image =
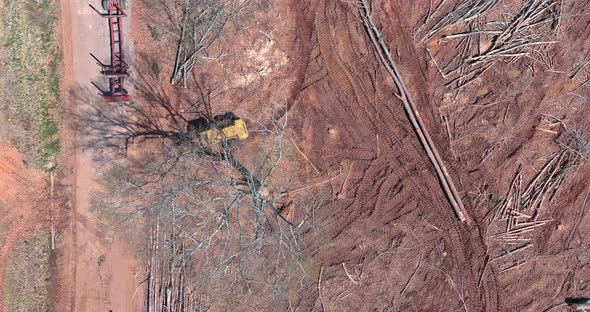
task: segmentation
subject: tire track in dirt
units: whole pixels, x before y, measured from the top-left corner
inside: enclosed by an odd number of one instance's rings
[[[139,264],[135,262],[134,255],[124,252],[122,239],[115,233],[110,224],[103,224],[101,218],[92,207],[92,195],[100,187],[97,180],[103,168],[92,158],[102,151],[81,148],[88,138],[80,134],[76,118],[64,119],[64,126],[61,132],[64,153],[62,178],[71,188],[66,191],[69,201],[67,205],[69,210],[64,209],[64,216],[62,224],[63,243],[58,248],[57,260],[60,265],[56,272],[55,289],[53,298],[56,308],[65,311],[86,311],[101,310],[128,311],[137,310],[137,305],[141,303],[131,297],[138,282],[134,272]],[[75,117],[90,107],[92,101],[103,101],[90,87],[90,82],[101,79],[99,71],[88,53],[92,53],[100,59],[108,59],[108,28],[105,20],[88,7],[88,2],[61,0],[61,27],[64,56],[63,77],[64,110]],[[133,14],[130,7],[123,30],[128,36]],[[133,63],[132,40],[128,40],[125,47],[129,53],[129,62]],[[100,1],[93,0],[89,3],[100,9]],[[101,258],[106,259],[100,267],[96,262]],[[105,232],[113,239],[105,240]]]
[[[5,310],[4,304],[5,294],[4,284],[8,261],[12,252],[19,241],[26,239],[29,230],[31,230],[35,220],[34,218],[35,214],[41,212],[34,210],[38,207],[43,207],[42,202],[46,184],[42,176],[22,163],[22,158],[11,148],[0,142],[0,188],[1,192],[0,203],[0,207],[7,210],[0,220],[0,226],[4,227],[8,227],[4,237],[0,237],[0,312]]]
[[[357,148],[345,147],[340,147],[333,150],[333,156],[342,159],[355,160],[368,161],[375,160],[376,156],[374,151],[365,150]]]
[[[349,123],[345,129],[349,127],[359,132],[359,134],[353,136],[353,146],[365,147],[368,142],[364,139],[368,136],[359,137],[364,132],[375,133],[377,129],[373,123],[359,123],[357,118],[362,115],[363,108],[357,105],[357,96],[354,91],[354,87],[351,81],[351,77],[343,68],[340,57],[334,51],[333,41],[330,36],[331,30],[325,19],[325,1],[319,1],[319,11],[315,12],[316,17],[315,21],[316,31],[316,35],[324,65],[327,67],[329,78],[333,81],[335,85],[332,89],[338,91],[334,93],[339,99],[341,96],[340,104],[347,105],[350,110],[337,109],[340,107],[333,108],[332,112],[341,121],[348,121]]]
[[[371,131],[365,135],[374,137],[375,133],[382,134],[384,145],[388,148],[384,152],[386,155],[393,151],[397,153],[404,148],[401,143],[405,138],[395,139],[392,143],[390,139],[391,134],[396,134],[400,132],[400,128],[392,129],[392,118],[396,121],[401,121],[400,115],[404,115],[399,113],[394,117],[391,110],[378,99],[376,105],[371,104],[372,101],[368,98],[367,86],[362,83],[367,81],[361,77],[352,77],[359,71],[351,64],[345,69],[341,62],[341,58],[331,57],[336,54],[344,54],[348,60],[355,58],[351,53],[351,46],[350,44],[337,51],[333,50],[334,42],[333,37],[324,35],[329,34],[333,31],[329,26],[326,20],[331,16],[336,16],[340,11],[330,12],[329,17],[326,13],[325,0],[319,4],[318,12],[316,14],[316,31],[318,35],[319,44],[322,50],[322,55],[331,75],[333,79],[337,79],[341,82],[336,93],[346,93],[347,102],[341,102],[343,106],[334,108],[330,107],[333,111],[350,108],[354,113],[355,120],[360,120],[361,128],[368,123],[373,126]],[[371,164],[369,171],[364,172],[365,178],[365,182],[372,181],[376,178],[371,174],[373,170],[381,170],[378,160]],[[337,24],[334,29],[343,29],[349,28],[344,24],[345,17],[337,16],[336,20]],[[408,150],[413,152],[410,158],[421,157],[416,151],[420,147],[413,144],[412,148]],[[411,176],[413,170],[407,170],[405,166],[401,166],[402,176]],[[392,161],[391,157],[387,156],[385,158],[381,158],[381,162],[388,161]],[[362,200],[365,196],[357,194],[356,197]],[[355,69],[352,73],[346,69],[350,68]],[[359,89],[358,84],[363,84]],[[418,188],[417,184],[412,186]],[[360,105],[361,102],[366,105]],[[354,85],[351,81],[355,81]],[[378,115],[382,119],[377,118]],[[402,163],[396,161],[397,164]],[[361,182],[362,185],[366,184]]]
[[[479,235],[479,229],[475,226],[471,227],[467,227],[457,221],[454,215],[449,212],[445,204],[441,208],[447,218],[448,222],[452,226],[451,230],[455,232],[453,236],[456,238],[451,242],[460,242],[454,246],[457,250],[461,250],[462,257],[461,261],[470,272],[469,284],[471,292],[479,293],[479,287],[475,282],[480,273],[480,267],[484,264],[480,262],[484,259],[471,256],[472,252],[483,254],[484,246],[481,235]],[[495,277],[493,273],[486,275],[485,300],[482,304],[484,308],[491,311],[496,311],[499,309],[498,304]],[[421,86],[420,90],[426,90],[426,84],[423,72],[419,69],[418,80],[418,85]],[[406,45],[411,45],[408,36],[402,35],[402,41]],[[420,100],[428,102],[425,98],[422,93],[418,92]],[[454,176],[458,176],[457,172],[453,168]],[[410,50],[415,52],[412,45]]]
[[[331,225],[335,229],[331,236],[333,241],[346,240],[350,228],[359,227],[380,228],[403,214],[435,213],[437,226],[445,231],[445,241],[453,260],[449,271],[456,283],[467,286],[468,294],[466,301],[471,309],[497,311],[497,304],[494,278],[483,278],[486,283],[485,298],[480,298],[478,292],[480,265],[477,258],[483,247],[477,228],[469,228],[457,223],[454,213],[448,206],[433,172],[415,135],[409,127],[407,119],[399,103],[392,95],[384,93],[383,88],[370,73],[379,71],[369,62],[359,61],[363,58],[363,40],[354,40],[354,33],[360,33],[350,6],[346,8],[340,3],[325,0],[317,3],[314,25],[320,51],[321,67],[328,70],[327,82],[317,82],[316,91],[324,94],[341,94],[340,101],[322,101],[323,116],[332,122],[340,123],[348,129],[354,129],[356,136],[347,142],[354,151],[359,146],[371,146],[377,157],[359,168],[352,176],[361,175],[356,188],[351,191],[353,198],[334,204],[340,209]],[[362,252],[351,246],[350,251],[342,258],[331,260],[332,264],[362,256]],[[348,159],[342,152],[348,148],[344,147],[335,155],[337,160]],[[375,58],[372,50],[368,54]]]
[[[485,246],[483,242],[483,237],[477,225],[468,226],[458,223],[455,217],[451,216],[449,221],[453,226],[458,238],[462,238],[461,241],[464,246],[478,254],[485,255]],[[388,25],[398,24],[390,28],[400,30],[395,35],[397,40],[393,43],[397,47],[401,47],[411,55],[410,59],[419,59],[411,39],[408,34],[401,25],[402,20],[398,13],[398,9],[394,6],[394,22],[388,20]],[[497,286],[495,274],[492,270],[486,270],[487,274],[483,277],[486,284],[484,291],[485,299],[482,305],[488,311],[500,311]],[[470,257],[469,252],[465,253],[464,260],[471,272],[470,287],[471,291],[480,294],[480,288],[475,282],[480,274],[486,274],[482,271],[484,266],[483,262],[485,257]],[[417,86],[417,90],[428,90],[427,86],[426,75],[420,65],[416,61],[416,66],[412,66],[413,75],[412,80]],[[421,105],[417,106],[423,111],[427,111],[423,115],[431,117],[431,124],[435,120],[433,116],[434,111],[429,104],[429,101],[424,92],[413,92],[411,93],[417,95],[418,101]],[[450,171],[454,177],[459,177],[458,169],[454,166],[450,166]]]
[[[8,231],[0,248],[0,259],[3,260],[0,266],[0,282],[4,283],[7,263],[14,248],[19,240],[20,240],[25,236],[26,230],[30,228],[30,216],[24,215],[26,216],[22,216],[22,220],[15,226],[11,227]],[[0,288],[0,312],[4,312],[4,300],[5,296],[4,291],[4,284]]]

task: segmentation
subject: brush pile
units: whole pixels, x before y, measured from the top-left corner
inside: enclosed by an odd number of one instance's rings
[[[421,37],[419,42],[426,45],[426,49],[440,74],[449,81],[444,85],[459,89],[474,81],[490,68],[498,61],[513,63],[523,57],[529,58],[542,63],[551,63],[547,56],[543,54],[543,49],[556,42],[555,38],[561,14],[561,0],[533,0],[523,1],[516,5],[514,10],[507,6],[500,6],[498,0],[482,0],[460,1],[453,6],[445,5],[446,0],[443,0],[420,21],[421,25],[415,32],[415,36]],[[449,48],[455,52],[449,53]]]
[[[491,225],[496,223],[495,230],[500,226],[500,230],[490,236],[496,244],[500,246],[504,251],[508,250],[512,252],[526,249],[525,246],[529,246],[534,238],[534,232],[540,227],[552,221],[551,219],[540,219],[544,207],[552,201],[568,174],[578,165],[587,158],[589,150],[588,142],[584,140],[579,132],[571,130],[560,120],[551,116],[545,116],[553,121],[553,125],[558,125],[561,131],[556,142],[558,150],[550,155],[543,166],[527,185],[523,187],[522,166],[518,167],[510,184],[507,194],[490,212],[486,218],[490,220]]]

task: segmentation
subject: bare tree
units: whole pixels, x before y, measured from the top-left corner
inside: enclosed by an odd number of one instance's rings
[[[219,90],[226,79],[220,82],[210,81],[203,77],[192,76],[191,83],[192,89],[187,92],[178,92],[171,94],[159,84],[159,80],[150,75],[146,75],[143,67],[149,68],[150,60],[143,55],[135,72],[134,83],[138,100],[130,102],[120,102],[115,105],[101,101],[95,101],[88,90],[80,89],[75,92],[74,96],[86,104],[84,110],[73,113],[74,119],[78,121],[78,125],[85,139],[83,144],[88,147],[106,150],[113,156],[124,156],[131,145],[154,139],[181,144],[180,140],[189,140],[187,133],[187,125],[190,119],[201,117],[210,120],[213,116],[210,102],[223,92]]]
[[[143,110],[131,102],[120,109],[101,110],[97,105],[86,120],[92,124],[92,132],[98,135],[92,144],[102,143],[103,147],[128,148],[132,142],[158,143],[161,150],[144,157],[133,166],[118,166],[107,172],[109,188],[114,194],[98,203],[104,210],[118,214],[120,219],[134,220],[139,216],[146,216],[151,237],[148,303],[152,312],[171,307],[175,310],[198,310],[212,304],[205,295],[218,287],[231,290],[238,287],[260,288],[251,284],[253,280],[263,279],[265,288],[276,291],[280,282],[290,278],[288,272],[296,268],[293,276],[306,274],[303,266],[297,265],[301,250],[300,233],[306,227],[307,212],[303,211],[296,220],[288,214],[290,207],[284,203],[284,192],[270,186],[284,158],[285,135],[289,118],[286,105],[279,105],[284,112],[278,120],[272,117],[276,109],[269,109],[270,121],[250,122],[257,136],[264,141],[259,152],[260,157],[241,155],[236,142],[226,139],[215,145],[206,144],[197,138],[198,134],[187,132],[180,122],[162,122],[157,120],[174,120],[172,116],[162,116],[166,113],[176,114],[167,108]],[[152,117],[149,113],[158,113],[159,118]]]
[[[161,0],[156,0],[148,5],[152,8],[158,17],[164,11],[166,19],[155,21],[165,33],[173,37],[176,42],[176,50],[172,74],[170,79],[170,83],[181,85],[186,89],[188,80],[193,68],[201,58],[219,58],[222,54],[212,56],[210,49],[220,37],[226,24],[242,10],[250,4],[251,0],[232,0],[228,1],[212,0],[185,0],[181,1]]]

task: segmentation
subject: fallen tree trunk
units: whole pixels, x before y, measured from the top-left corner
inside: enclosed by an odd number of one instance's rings
[[[418,137],[430,160],[433,165],[444,192],[459,220],[466,222],[470,221],[461,199],[444,163],[431,138],[425,127],[423,122],[413,102],[397,68],[391,56],[388,48],[385,44],[379,31],[373,22],[371,18],[366,0],[360,0],[361,13],[364,26],[377,52],[382,63],[394,81],[399,93],[395,95],[401,100],[405,111]]]

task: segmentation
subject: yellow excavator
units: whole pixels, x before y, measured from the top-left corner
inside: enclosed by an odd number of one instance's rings
[[[216,116],[210,119],[200,118],[188,122],[187,131],[190,137],[198,140],[203,145],[207,145],[218,144],[225,140],[234,140],[232,139],[244,140],[248,138],[248,131],[245,122],[239,118],[232,112],[230,112]]]

